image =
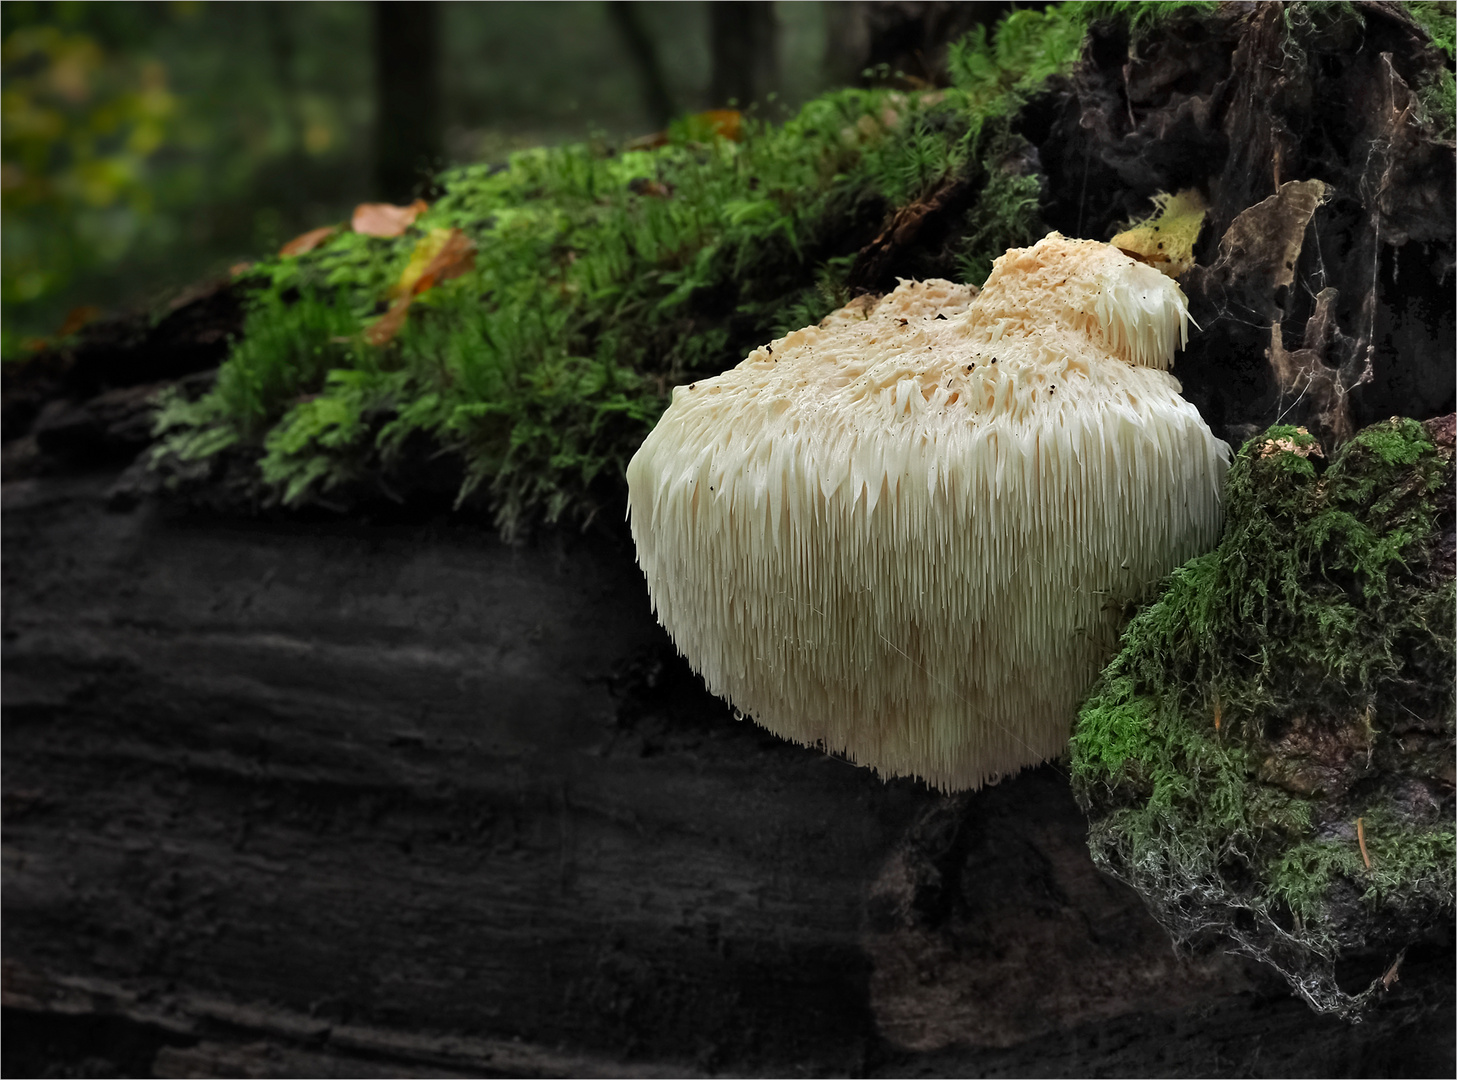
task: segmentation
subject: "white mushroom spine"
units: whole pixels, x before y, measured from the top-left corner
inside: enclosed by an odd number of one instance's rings
[[[1120,605],[1217,540],[1227,447],[1213,437],[1165,369],[1186,335],[1187,311],[1177,284],[1105,245],[1052,236],[1002,257],[980,295],[946,282],[905,283],[864,317],[847,310],[771,344],[723,375],[681,388],[628,469],[631,528],[656,614],[710,689],[780,736],[842,753],[887,775],[914,775],[944,789],[970,788],[1063,752],[1075,707],[1113,647]]]

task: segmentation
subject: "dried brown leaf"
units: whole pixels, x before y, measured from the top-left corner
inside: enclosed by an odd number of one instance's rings
[[[424,200],[418,199],[406,207],[384,203],[362,203],[355,208],[351,221],[352,231],[365,235],[381,237],[399,237],[429,206]]]
[[[671,186],[656,180],[645,178],[636,178],[630,182],[628,186],[630,191],[640,196],[662,198],[670,197],[673,190]]]
[[[336,233],[340,227],[336,225],[329,225],[310,230],[294,238],[282,246],[279,251],[280,256],[285,257],[303,254],[316,248]]]
[[[398,300],[374,323],[365,330],[364,338],[367,343],[376,346],[383,346],[391,342],[403,327],[408,314],[408,310],[414,299],[412,294]]]
[[[689,139],[703,141],[716,137],[726,138],[732,141],[742,141],[744,135],[741,111],[732,109],[716,109],[693,114],[683,119],[683,127]],[[624,145],[626,150],[645,150],[666,146],[670,140],[670,132],[663,130],[632,139]]]

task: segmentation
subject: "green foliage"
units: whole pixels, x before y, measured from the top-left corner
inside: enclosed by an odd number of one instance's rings
[[[1449,61],[1457,58],[1457,5],[1450,0],[1406,0],[1404,5],[1407,11],[1428,35],[1433,45],[1445,53]]]
[[[979,26],[961,42],[951,45],[947,63],[955,85],[967,94],[970,106],[980,117],[996,117],[1014,109],[1051,76],[1068,72],[1079,55],[1088,24],[1096,15],[1091,4],[1061,4],[1040,12],[1029,9],[1013,11],[998,24],[995,35],[989,37],[984,26]],[[1156,5],[1122,5],[1139,11]]]
[[[1195,942],[1218,925],[1244,949],[1303,979],[1301,992],[1320,1008],[1351,1009],[1325,969],[1336,955],[1379,935],[1356,917],[1366,911],[1407,929],[1453,907],[1454,838],[1449,816],[1424,816],[1407,805],[1402,777],[1437,773],[1450,758],[1453,729],[1453,584],[1431,569],[1438,522],[1435,498],[1452,483],[1452,460],[1415,421],[1397,420],[1358,432],[1322,474],[1314,440],[1302,430],[1280,425],[1244,445],[1226,483],[1227,521],[1220,547],[1174,571],[1159,598],[1129,623],[1116,656],[1081,710],[1072,743],[1073,786],[1095,817],[1089,840],[1097,859],[1135,884],[1178,935]],[[1355,829],[1359,816],[1372,866],[1368,870]]]
[[[307,293],[290,302],[273,292],[263,292],[256,301],[245,324],[244,335],[233,351],[233,361],[220,370],[214,395],[223,413],[237,425],[243,438],[258,437],[286,402],[302,394],[316,392],[327,371],[363,353],[352,337],[360,325],[351,311]]]
[[[1424,121],[1431,124],[1438,138],[1449,142],[1457,138],[1457,79],[1452,70],[1443,68],[1428,82],[1419,87],[1417,93],[1419,110]]]
[[[0,64],[4,71],[0,102],[0,157],[3,171],[5,247],[0,292],[5,306],[33,302],[63,287],[76,272],[96,263],[119,258],[134,240],[135,222],[152,211],[153,193],[149,185],[151,160],[172,134],[178,103],[168,88],[166,70],[156,61],[130,61],[108,53],[93,36],[50,24],[10,29],[0,47]]]
[[[1407,11],[1428,35],[1433,46],[1445,55],[1446,64],[1419,81],[1415,87],[1419,114],[1422,120],[1433,127],[1438,138],[1450,141],[1457,137],[1457,78],[1452,67],[1457,56],[1457,5],[1449,0],[1409,0],[1404,5]]]
[[[344,364],[363,353],[353,338],[359,324],[349,311],[305,293],[290,302],[273,292],[263,292],[256,297],[247,319],[243,339],[234,346],[232,362],[221,368],[215,390],[199,401],[190,401],[175,390],[161,397],[154,430],[163,439],[153,451],[153,461],[197,462],[229,449],[243,441],[261,439],[274,419],[287,409],[284,426],[296,440],[308,425],[293,415],[313,400],[333,367]],[[317,417],[321,435],[327,429],[327,408]],[[287,436],[280,435],[285,446],[291,446]],[[346,383],[353,372],[343,371]]]
[[[1042,11],[1023,9],[1007,14],[990,37],[981,25],[949,50],[948,66],[955,84],[968,95],[970,106],[977,115],[988,118],[1004,115],[1017,107],[1052,76],[1068,73],[1080,54],[1088,28],[1098,21],[1126,26],[1135,44],[1169,21],[1212,12],[1219,6],[1213,2],[1180,2],[1156,3],[1113,1],[1055,4]]]
[[[1036,236],[1040,229],[1040,179],[1035,175],[1018,170],[1019,162],[1011,148],[1003,155],[991,154],[988,175],[979,200],[968,215],[966,235],[961,245],[958,261],[958,273],[962,281],[976,283],[984,282],[991,272],[993,261],[1010,248],[1025,245],[1029,236]],[[1011,140],[1001,139],[1004,146]]]
[[[841,226],[861,202],[880,210],[892,194],[906,198],[965,162],[953,153],[934,156],[915,102],[891,91],[848,91],[818,100],[783,128],[750,123],[744,142],[679,140],[658,150],[614,153],[590,145],[521,152],[504,171],[476,166],[444,175],[445,193],[404,237],[381,240],[344,231],[314,253],[264,262],[252,273],[262,295],[209,400],[208,424],[224,417],[238,429],[238,441],[262,448],[260,480],[289,505],[348,484],[372,465],[386,466],[411,433],[420,431],[465,461],[464,499],[487,490],[504,533],[514,535],[535,518],[589,520],[621,477],[627,459],[655,420],[672,384],[725,367],[780,326],[825,313],[842,295],[849,254]],[[362,344],[359,331],[378,314],[424,230],[460,228],[476,246],[473,270],[417,298],[402,334],[383,349]],[[168,434],[180,443],[192,435],[178,422]],[[941,122],[952,120],[953,106],[942,105]],[[164,447],[159,463],[176,458]]]
[[[171,458],[175,468],[202,462],[233,447],[239,440],[239,432],[223,413],[220,399],[212,395],[195,402],[175,387],[163,390],[157,397],[154,433],[165,438],[152,451],[153,464],[159,463],[165,458]]]
[[[58,3],[15,0],[0,7],[5,45],[3,122],[0,127],[4,166],[4,356],[10,361],[26,339],[53,334],[76,305],[153,307],[167,290],[222,272],[258,246],[273,246],[299,230],[293,224],[340,214],[367,192],[368,114],[368,10],[361,5],[108,4],[85,0]]]
[[[1096,21],[1118,22],[1127,26],[1131,37],[1135,43],[1146,38],[1161,27],[1176,20],[1211,14],[1220,6],[1215,0],[1176,0],[1166,3],[1144,3],[1137,0],[1092,0],[1083,6],[1083,15],[1090,23]]]

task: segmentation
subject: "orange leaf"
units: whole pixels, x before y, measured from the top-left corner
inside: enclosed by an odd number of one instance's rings
[[[101,309],[92,305],[80,305],[69,310],[55,335],[56,338],[66,338],[78,332],[85,326],[101,315]]]
[[[303,254],[316,248],[338,231],[338,225],[330,225],[308,231],[292,239],[280,248],[279,255],[285,257]]]
[[[689,115],[680,122],[683,135],[693,141],[706,141],[718,136],[733,141],[743,141],[742,113],[733,109],[716,109]],[[623,146],[627,150],[648,150],[666,146],[671,140],[670,131],[659,131],[632,139]]]
[[[384,203],[362,203],[355,208],[351,223],[353,231],[360,234],[381,237],[393,237],[401,235],[429,206],[424,200],[417,199],[407,207]]]
[[[705,125],[715,134],[733,141],[740,141],[743,137],[741,112],[733,109],[717,109],[703,112],[695,115],[694,119]]]
[[[409,308],[415,298],[411,295],[398,300],[374,323],[365,330],[364,337],[369,344],[376,346],[386,346],[398,333],[405,323]]]

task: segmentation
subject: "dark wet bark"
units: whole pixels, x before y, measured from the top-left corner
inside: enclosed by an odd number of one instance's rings
[[[949,179],[939,184],[923,198],[898,210],[874,239],[858,252],[847,278],[847,286],[857,292],[885,293],[896,287],[896,270],[904,272],[906,264],[927,248],[939,247],[949,229],[973,202],[977,188],[967,179]]]
[[[1329,447],[1346,433],[1398,413],[1423,419],[1453,411],[1454,401],[1453,220],[1457,215],[1452,146],[1419,121],[1413,90],[1446,63],[1394,5],[1360,4],[1361,22],[1306,8],[1287,25],[1284,5],[1225,5],[1217,16],[1172,22],[1131,53],[1125,34],[1098,28],[1072,81],[1046,95],[1022,116],[1023,132],[1036,147],[1048,184],[1044,220],[1069,235],[1109,238],[1123,221],[1146,214],[1151,195],[1194,186],[1208,197],[1211,207],[1194,268],[1180,280],[1200,328],[1174,366],[1185,392],[1217,434],[1236,444],[1276,420],[1309,426]],[[1325,190],[1309,214],[1292,223],[1293,247],[1263,245],[1276,214],[1256,208],[1292,182],[1320,181]],[[1279,354],[1311,350],[1292,362]]]
[[[5,1054],[34,1053],[36,1039],[121,1064],[146,1054],[158,1075],[636,1075],[805,1071],[836,1074],[1406,1074],[1451,1068],[1451,952],[1411,957],[1381,1014],[1357,1029],[1316,1016],[1256,970],[1223,958],[1181,961],[1131,891],[1093,870],[1079,813],[1056,764],[951,800],[770,737],[706,695],[656,631],[630,551],[614,541],[555,540],[512,550],[474,526],[235,520],[169,512],[151,502],[126,515],[105,510],[112,474],[92,472],[6,484],[4,571]]]
[[[91,322],[70,342],[44,352],[22,367],[5,369],[3,379],[3,414],[0,418],[8,455],[19,437],[28,435],[44,407],[59,403],[78,410],[99,394],[171,381],[216,367],[225,358],[232,338],[241,332],[244,314],[243,290],[226,280],[204,282],[179,294],[160,315],[141,311]]]

